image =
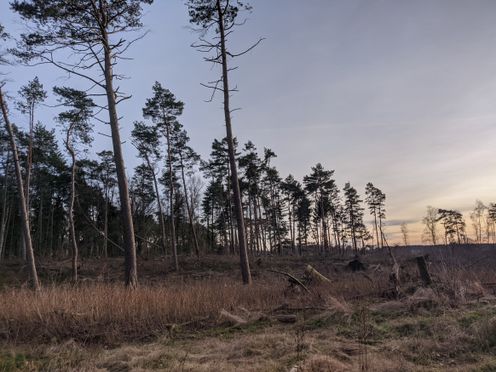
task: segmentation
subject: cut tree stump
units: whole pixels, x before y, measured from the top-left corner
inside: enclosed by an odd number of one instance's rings
[[[424,286],[430,286],[432,283],[432,279],[428,270],[427,263],[425,257],[426,256],[419,256],[417,257],[416,258],[417,265],[419,272],[420,276]]]
[[[351,261],[348,263],[348,267],[350,268],[352,272],[361,271],[367,270],[364,264],[360,261],[358,256],[354,256],[356,257]]]

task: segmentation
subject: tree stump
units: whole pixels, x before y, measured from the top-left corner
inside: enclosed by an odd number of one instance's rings
[[[417,265],[422,282],[424,286],[429,286],[432,284],[432,280],[430,274],[428,270],[427,263],[425,257],[426,256],[418,256],[420,257],[416,257],[416,259]]]

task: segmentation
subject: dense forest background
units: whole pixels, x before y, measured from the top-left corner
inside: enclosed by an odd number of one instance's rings
[[[143,119],[132,123],[132,136],[121,137],[122,122],[118,108],[127,103],[131,95],[121,91],[118,82],[126,77],[117,72],[120,62],[128,58],[128,49],[146,35],[141,28],[142,8],[153,1],[93,1],[77,4],[54,0],[47,3],[36,1],[12,1],[11,8],[29,26],[9,50],[13,38],[2,28],[1,34],[4,44],[3,64],[46,64],[77,79],[77,86],[55,86],[48,92],[40,78],[34,76],[16,93],[1,96],[4,128],[0,134],[1,189],[0,204],[0,259],[17,257],[31,261],[34,275],[34,256],[58,258],[72,257],[75,281],[77,277],[78,257],[103,257],[124,255],[126,259],[126,282],[136,282],[136,256],[171,255],[176,270],[180,269],[178,255],[240,254],[244,282],[250,283],[248,255],[267,254],[343,253],[347,250],[355,252],[388,246],[385,193],[371,182],[365,185],[337,184],[333,170],[318,162],[300,181],[291,175],[282,175],[274,165],[275,151],[250,141],[240,144],[233,133],[231,96],[238,90],[230,81],[230,73],[237,69],[238,58],[255,51],[264,39],[259,39],[243,50],[234,52],[230,36],[239,26],[240,15],[253,9],[242,2],[190,0],[186,7],[192,27],[198,34],[198,41],[193,46],[219,73],[218,79],[202,84],[211,94],[210,101],[222,97],[226,137],[212,140],[210,157],[202,159],[192,147],[188,133],[180,122],[186,105],[163,83],[157,81],[150,89],[150,95],[138,110]],[[432,244],[495,243],[496,206],[478,201],[470,217],[473,236],[469,236],[463,214],[456,210],[428,207],[423,223],[425,227],[424,239]],[[126,169],[123,144],[132,145],[139,161],[135,169]],[[95,136],[108,136],[113,146],[103,151],[93,151]],[[402,244],[409,245],[408,225],[401,225]],[[40,121],[44,110],[55,114],[52,120]],[[101,126],[110,127],[110,134],[102,133]],[[20,121],[13,123],[10,118],[13,112]],[[90,86],[80,91],[81,81]],[[8,82],[2,84],[2,90],[8,89]]]

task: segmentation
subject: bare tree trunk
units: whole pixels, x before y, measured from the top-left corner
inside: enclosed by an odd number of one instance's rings
[[[379,226],[381,241],[381,249],[384,245],[384,234],[382,228],[382,219],[383,218],[379,217]]]
[[[187,211],[191,229],[194,241],[195,253],[198,258],[200,257],[200,252],[197,234],[196,230],[194,225],[193,216],[191,205],[188,197],[188,193],[186,185],[185,175],[184,168],[182,153],[183,152],[179,151],[181,171],[182,182],[184,191],[184,195],[186,204]]]
[[[9,159],[11,153],[7,152],[7,158],[4,167],[4,180],[2,198],[2,213],[0,225],[0,262],[3,257],[4,246],[6,231],[7,221],[8,223],[9,208],[7,207],[8,181],[8,177]]]
[[[244,223],[243,209],[241,201],[241,197],[235,155],[233,138],[231,120],[230,103],[227,58],[225,39],[224,16],[220,0],[217,0],[216,6],[219,18],[219,32],[221,48],[222,64],[223,96],[224,94],[224,111],[226,126],[229,155],[231,170],[232,185],[235,210],[237,221],[241,270],[242,278],[244,284],[251,284],[251,276],[247,248],[246,233]]]
[[[25,195],[28,217],[30,220],[30,187],[31,175],[33,159],[33,148],[34,126],[34,108],[32,105],[29,109],[29,124],[28,147],[27,158],[25,187],[24,191]],[[22,255],[24,260],[28,259],[27,258],[27,251],[24,239],[23,237],[22,248]]]
[[[177,252],[177,248],[176,233],[174,215],[174,181],[173,177],[172,154],[170,133],[170,129],[169,125],[166,125],[167,146],[169,173],[169,183],[170,211],[171,237],[173,258],[174,260],[175,270],[179,272],[179,266]]]
[[[145,159],[150,170],[152,172],[154,185],[158,207],[159,215],[159,220],[161,231],[161,237],[162,247],[164,255],[166,254],[166,232],[164,216],[163,212],[161,199],[160,197],[160,193],[156,176],[155,171],[153,168],[147,155],[145,153]]]
[[[14,164],[19,194],[19,198],[21,213],[21,222],[28,261],[31,273],[31,280],[33,288],[38,291],[40,287],[32,244],[29,219],[26,201],[24,191],[23,193],[24,188],[18,153],[17,147],[14,136],[13,129],[8,117],[8,113],[1,86],[0,87],[0,104],[5,126],[8,133]]]
[[[257,213],[258,208],[257,203],[257,198],[256,194],[253,198],[253,207],[254,223],[255,245],[257,253],[260,253],[260,238],[259,223],[259,219]]]
[[[104,257],[108,257],[108,208],[109,203],[108,196],[108,191],[107,191],[105,200],[104,211],[104,227],[103,231],[104,237],[103,247]]]
[[[66,148],[69,153],[71,157],[71,179],[70,194],[68,214],[70,242],[72,255],[72,264],[73,282],[77,284],[78,278],[78,246],[75,228],[74,215],[74,209],[76,188],[75,187],[76,165],[76,155],[71,143],[71,132],[74,124],[71,124],[67,132],[66,141]]]
[[[137,268],[136,247],[134,231],[128,184],[122,151],[120,132],[116,104],[116,95],[113,86],[113,65],[111,53],[108,41],[108,34],[103,31],[104,43],[104,66],[105,84],[108,106],[114,157],[118,182],[121,208],[121,221],[123,229],[123,246],[125,253],[125,284],[132,288],[137,287],[138,283]]]

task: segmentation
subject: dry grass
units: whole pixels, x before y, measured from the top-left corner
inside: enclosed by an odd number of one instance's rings
[[[241,307],[255,310],[264,311],[281,304],[284,296],[284,288],[258,284],[249,287],[225,282],[206,281],[169,287],[163,286],[142,286],[137,290],[133,291],[116,284],[92,284],[79,287],[63,286],[55,286],[43,289],[38,295],[27,289],[5,290],[0,294],[0,337],[5,340],[21,342],[30,341],[58,341],[71,338],[83,342],[98,342],[111,343],[129,340],[141,340],[170,331],[172,325],[191,322],[196,320],[215,321],[221,309],[233,309]]]
[[[104,370],[229,371],[239,370],[254,371],[289,371],[296,366],[298,371],[367,370],[371,371],[463,370],[496,368],[496,360],[493,356],[496,350],[496,301],[491,284],[496,282],[496,274],[484,263],[464,267],[451,260],[433,260],[430,267],[434,282],[432,288],[421,288],[414,259],[403,259],[401,271],[402,298],[392,301],[388,296],[390,263],[375,256],[363,257],[370,266],[364,274],[346,271],[346,261],[329,258],[264,257],[262,264],[253,266],[254,286],[239,285],[238,263],[235,258],[213,257],[183,262],[183,272],[164,275],[162,262],[151,260],[141,262],[141,285],[137,291],[126,290],[119,280],[120,261],[86,262],[82,271],[83,283],[76,287],[60,283],[69,268],[53,262],[47,263],[41,268],[46,284],[50,279],[54,282],[37,294],[23,287],[20,275],[8,277],[14,285],[7,285],[0,292],[0,344],[6,351],[0,354],[0,371],[36,370],[91,371]],[[301,278],[307,262],[329,278],[332,285],[308,284],[311,293],[289,287],[286,276],[268,271],[275,268]],[[246,325],[232,327],[219,316],[222,308],[249,321]],[[282,324],[275,320],[276,315],[290,312],[298,315],[296,324]],[[21,272],[12,264],[10,272]]]

